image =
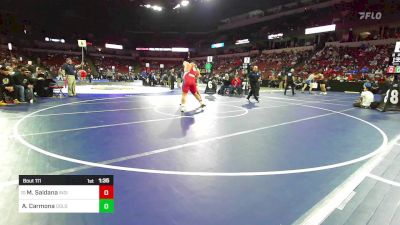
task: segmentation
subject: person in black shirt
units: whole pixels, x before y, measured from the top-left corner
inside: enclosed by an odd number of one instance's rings
[[[81,67],[83,65],[75,65],[73,64],[71,59],[67,57],[66,62],[62,67],[62,68],[65,72],[65,76],[67,77],[68,85],[68,96],[71,97],[76,96],[76,77],[75,79],[76,73],[76,69]]]
[[[259,93],[258,88],[259,88],[258,83],[258,82],[260,78],[260,74],[258,70],[258,66],[254,66],[253,69],[248,75],[250,86],[251,89],[247,97],[247,100],[250,101],[250,97],[253,95],[257,102],[259,102],[259,97],[258,99],[257,93]]]
[[[5,105],[6,100],[6,96],[9,96],[11,99],[11,103],[15,104],[19,104],[20,103],[17,98],[17,94],[15,85],[13,77],[11,77],[12,69],[10,68],[1,68],[0,73],[0,95],[1,99],[0,100],[0,105]]]
[[[225,94],[227,89],[229,89],[231,83],[229,74],[225,74],[224,78],[223,79],[223,83],[219,91],[218,92],[219,94],[224,95]]]
[[[24,93],[24,87],[18,83],[19,79],[22,75],[21,74],[21,69],[16,67],[11,67],[10,74],[12,79],[13,79],[16,96],[19,101],[23,103],[25,102]]]
[[[173,90],[174,90],[175,84],[175,80],[176,82],[175,77],[175,72],[173,68],[168,72],[168,76],[170,81],[170,89]]]
[[[28,101],[32,103],[33,101],[34,96],[33,92],[34,84],[34,80],[31,76],[31,72],[26,68],[22,67],[24,68],[21,68],[19,73],[14,75],[14,80],[16,85],[20,90],[21,92],[20,96],[19,96],[22,102]]]
[[[5,88],[4,89],[3,79],[4,79],[6,75],[5,76],[6,71],[3,65],[0,68],[0,106],[8,105],[5,102],[4,94]]]
[[[292,68],[289,73],[288,71],[287,74],[285,77],[285,86],[286,84],[285,88],[284,95],[286,95],[289,85],[291,86],[292,91],[292,95],[295,95],[294,88],[295,87],[293,78],[294,74],[294,69]]]

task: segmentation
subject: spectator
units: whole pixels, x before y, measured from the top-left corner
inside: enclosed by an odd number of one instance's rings
[[[34,95],[33,91],[34,85],[34,81],[31,77],[31,73],[27,68],[23,67],[21,70],[14,75],[14,79],[16,86],[19,91],[18,97],[19,97],[21,102],[28,102],[33,103]]]
[[[374,100],[374,96],[372,92],[371,91],[371,84],[369,83],[365,83],[363,87],[363,93],[362,91],[360,98],[352,105],[355,107],[366,108],[370,108],[371,104]]]
[[[226,73],[223,79],[223,83],[219,91],[218,92],[219,94],[224,95],[226,90],[227,89],[229,88],[231,83],[230,81],[230,77],[228,73]]]
[[[2,106],[5,103],[9,102],[13,104],[19,104],[20,102],[18,99],[15,84],[13,77],[11,77],[12,70],[11,66],[4,69],[3,70],[3,66],[0,71],[0,93],[1,99],[0,101]]]
[[[242,82],[238,74],[236,74],[234,80],[233,78],[231,84],[232,90],[231,88],[231,93],[236,94],[241,94],[242,88]]]

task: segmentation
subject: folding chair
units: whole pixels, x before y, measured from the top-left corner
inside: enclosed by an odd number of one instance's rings
[[[63,94],[62,88],[63,90],[63,86],[58,86],[59,85],[55,86],[51,86],[49,87],[53,89],[53,95],[61,98],[64,97],[68,96],[64,93]]]

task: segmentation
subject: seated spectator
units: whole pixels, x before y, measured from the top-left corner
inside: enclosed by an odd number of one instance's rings
[[[37,79],[36,84],[34,87],[34,92],[36,92],[39,97],[52,97],[53,95],[53,90],[52,86],[54,86],[58,83],[52,79],[51,75],[46,76],[48,77],[43,78],[41,77]]]
[[[14,104],[18,104],[20,103],[18,99],[17,98],[17,94],[15,85],[14,80],[11,75],[12,73],[12,68],[10,67],[1,67],[0,70],[0,105],[6,105],[7,102]]]
[[[230,80],[229,74],[225,74],[225,75],[223,79],[223,83],[221,87],[218,92],[218,94],[224,95],[225,92],[227,88],[229,88],[231,83]]]
[[[236,78],[232,79],[231,86],[232,87],[231,92],[233,94],[240,94],[242,90],[242,82],[240,78],[239,79],[239,75],[235,75],[235,77]]]
[[[34,80],[31,76],[31,72],[26,68],[22,67],[18,73],[14,74],[14,79],[16,86],[19,91],[19,96],[18,96],[21,102],[28,102],[33,103],[34,95],[33,91],[34,85]]]
[[[303,81],[301,77],[300,76],[296,76],[294,77],[294,81],[295,89],[297,90],[301,89],[303,86]]]
[[[364,89],[362,93],[361,94],[360,98],[355,102],[354,102],[353,106],[355,107],[366,108],[370,108],[371,104],[374,100],[374,96],[372,92],[371,91],[371,84],[369,83],[365,83],[364,85]]]
[[[363,72],[359,80],[360,81],[364,82],[367,81],[367,78],[365,74]]]
[[[371,92],[375,94],[378,94],[380,90],[379,89],[379,84],[377,80],[373,79],[372,78],[371,85]]]

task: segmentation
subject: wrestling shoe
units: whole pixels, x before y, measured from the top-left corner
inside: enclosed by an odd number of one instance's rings
[[[185,112],[186,109],[184,105],[181,105],[180,110],[182,113]]]

